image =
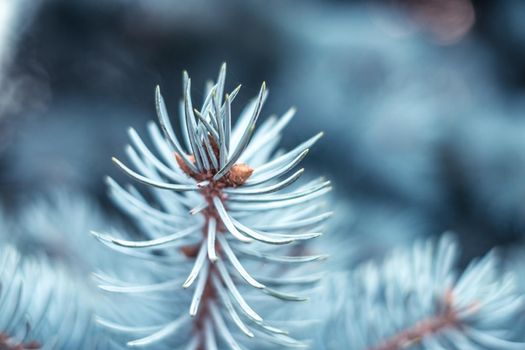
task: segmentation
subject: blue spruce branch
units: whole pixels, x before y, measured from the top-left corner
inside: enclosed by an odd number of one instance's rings
[[[23,257],[12,245],[4,245],[0,251],[0,282],[1,286],[0,297],[0,348],[12,350],[36,349],[108,349],[103,342],[107,340],[99,329],[92,322],[95,308],[93,304],[94,298],[90,293],[89,288],[70,271],[61,265],[50,262],[48,258],[42,255]]]
[[[148,129],[155,151],[151,150],[133,128],[128,131],[132,143],[125,149],[132,167],[114,158],[115,164],[134,180],[146,185],[153,200],[132,186],[123,187],[111,178],[107,179],[110,195],[116,204],[134,219],[148,238],[140,241],[123,239],[103,233],[93,232],[103,243],[123,254],[157,264],[153,279],[142,285],[109,277],[103,284],[104,291],[137,298],[139,302],[153,302],[152,307],[159,309],[157,324],[137,325],[122,317],[119,322],[107,319],[100,322],[117,333],[128,335],[128,346],[157,348],[182,346],[188,349],[215,349],[225,346],[234,349],[262,347],[302,347],[308,344],[294,338],[276,322],[267,321],[273,317],[288,321],[283,302],[307,300],[303,294],[315,293],[315,283],[320,277],[308,263],[324,259],[325,255],[308,255],[305,242],[321,235],[319,229],[331,213],[322,210],[321,196],[330,190],[330,183],[322,179],[296,184],[305,169],[294,170],[322,134],[318,134],[289,151],[275,151],[283,130],[296,112],[292,108],[280,118],[270,117],[256,130],[256,124],[268,91],[263,83],[257,97],[246,106],[234,127],[230,107],[241,87],[224,95],[226,68],[223,64],[216,83],[208,84],[202,106],[197,110],[190,95],[191,81],[186,72],[183,79],[184,97],[180,104],[179,124],[183,141],[176,136],[159,88],[154,92],[160,128],[150,122]],[[270,317],[264,319],[261,310]]]
[[[450,235],[444,235],[437,244],[430,240],[415,244],[412,249],[397,250],[381,263],[367,263],[353,272],[346,283],[340,275],[333,282],[338,291],[347,289],[346,296],[336,295],[336,309],[345,311],[333,317],[327,328],[330,332],[324,337],[328,342],[327,349],[386,350],[417,349],[423,350],[460,349],[512,350],[525,348],[525,343],[516,338],[517,322],[524,310],[524,299],[517,289],[514,275],[500,272],[498,260],[494,252],[474,261],[461,273],[455,264],[458,253],[457,245]]]
[[[104,350],[125,348],[115,339],[110,339],[108,332],[95,324],[95,314],[117,315],[114,304],[104,296],[88,276],[94,272],[97,277],[104,271],[110,270],[109,274],[129,277],[140,276],[142,265],[133,265],[127,260],[101,245],[88,234],[90,228],[110,229],[115,225],[104,216],[101,208],[85,194],[69,189],[60,189],[34,198],[24,204],[19,211],[8,220],[0,213],[0,229],[3,246],[0,250],[0,322],[0,349],[17,350],[37,348],[42,349],[99,349]],[[148,310],[140,309],[141,320],[148,320]],[[123,303],[117,309],[131,309],[131,305]],[[128,311],[127,318],[134,317]]]

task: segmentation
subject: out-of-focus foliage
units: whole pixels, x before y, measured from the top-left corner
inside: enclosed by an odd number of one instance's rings
[[[364,264],[351,273],[347,280],[345,275],[335,275],[329,285],[333,305],[333,319],[325,324],[326,332],[318,348],[335,349],[362,349],[385,350],[406,348],[423,350],[438,349],[520,349],[524,346],[519,322],[524,309],[524,299],[516,284],[516,277],[513,273],[503,274],[494,252],[474,261],[462,273],[456,266],[457,246],[450,236],[446,235],[436,244],[430,241],[416,243],[413,247],[396,250],[381,263],[373,262]],[[345,290],[346,294],[342,295],[341,290]]]
[[[102,298],[85,274],[79,274],[76,267],[67,265],[63,260],[51,259],[40,246],[30,245],[34,248],[21,254],[13,244],[13,235],[19,228],[14,222],[8,225],[3,214],[1,222],[0,275],[0,331],[0,348],[9,350],[28,349],[103,349],[107,349],[109,340],[94,322],[95,308],[102,306]],[[57,224],[64,230],[68,230],[69,221],[65,220]],[[19,241],[19,246],[29,247]],[[34,211],[36,215],[44,214],[39,211]],[[61,213],[61,217],[66,217],[66,213]],[[27,237],[26,243],[32,239]],[[76,264],[70,260],[70,265]],[[41,228],[46,232],[46,227]]]
[[[95,201],[87,195],[76,192],[71,189],[67,191],[63,189],[27,201],[16,215],[15,222],[11,224],[10,238],[17,240],[20,247],[29,253],[36,250],[43,250],[51,259],[60,261],[88,273],[104,267],[112,266],[114,261],[108,262],[107,260],[114,260],[113,255],[101,248],[97,241],[87,234],[90,230],[108,230],[112,229],[110,221]]]

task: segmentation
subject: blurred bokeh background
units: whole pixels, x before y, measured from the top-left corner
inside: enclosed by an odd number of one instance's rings
[[[288,147],[323,129],[327,134],[308,157],[306,167],[333,180],[338,232],[388,247],[424,235],[437,235],[448,229],[458,233],[468,259],[498,245],[511,250],[525,238],[525,2],[519,0],[497,1],[450,0],[351,1],[276,0],[195,0],[191,1],[149,0],[3,0],[0,5],[0,199],[9,214],[40,194],[58,188],[89,193],[110,211],[102,175],[122,176],[111,163],[110,156],[123,154],[128,125],[143,131],[148,120],[155,118],[153,95],[155,85],[160,83],[172,114],[177,113],[183,68],[193,77],[193,96],[199,101],[206,78],[215,76],[222,61],[228,62],[228,89],[243,84],[239,100],[244,102],[256,94],[262,80],[267,81],[271,92],[262,116],[282,113],[293,104],[299,111],[283,142]],[[375,246],[360,250],[368,255],[383,248]]]

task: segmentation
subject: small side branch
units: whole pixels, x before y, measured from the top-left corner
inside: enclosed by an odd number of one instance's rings
[[[401,331],[387,339],[377,346],[372,347],[367,350],[397,350],[406,349],[420,342],[424,338],[430,336],[448,328],[457,328],[461,327],[460,322],[457,317],[457,313],[452,306],[452,292],[446,292],[444,307],[440,313],[432,317],[420,321],[411,327]]]

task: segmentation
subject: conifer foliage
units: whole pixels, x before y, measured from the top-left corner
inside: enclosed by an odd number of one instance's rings
[[[126,185],[107,177],[108,195],[130,222],[113,221],[90,197],[62,189],[48,199],[34,201],[7,220],[0,211],[0,236],[4,244],[0,249],[0,349],[13,350],[48,349],[185,349],[189,350],[309,348],[319,350],[512,350],[525,349],[525,301],[514,271],[519,263],[503,270],[497,250],[475,260],[464,269],[458,267],[458,245],[451,234],[412,243],[413,221],[402,218],[385,222],[386,210],[357,212],[361,229],[346,233],[341,222],[325,225],[331,214],[323,196],[332,189],[330,182],[320,178],[301,179],[305,170],[299,165],[323,134],[317,134],[288,151],[278,147],[285,128],[296,114],[293,108],[278,117],[260,118],[268,93],[265,83],[236,119],[231,108],[240,91],[240,86],[225,94],[226,66],[222,65],[216,81],[207,83],[203,101],[198,106],[192,98],[189,74],[183,73],[183,97],[179,104],[178,118],[171,118],[159,87],[154,91],[158,121],[147,124],[147,138],[130,127],[125,161],[113,158],[114,163],[133,181]],[[339,215],[350,215],[349,206],[335,199]],[[326,250],[337,256],[324,264]],[[395,239],[404,243],[390,248]],[[330,231],[328,237],[320,237],[324,231]]]
[[[445,234],[437,243],[432,240],[418,242],[410,249],[399,249],[391,254],[382,263],[372,262],[364,264],[353,272],[349,278],[338,278],[332,288],[348,291],[345,296],[335,296],[339,301],[331,322],[327,323],[329,332],[323,337],[327,342],[326,349],[387,350],[414,349],[426,350],[495,349],[507,350],[524,349],[523,336],[517,332],[523,309],[524,298],[517,289],[516,278],[513,274],[502,272],[496,252],[491,252],[482,258],[474,261],[463,271],[457,268],[458,250],[457,244],[450,234]]]
[[[306,242],[321,235],[320,226],[331,214],[320,210],[322,203],[320,197],[330,190],[330,182],[320,179],[298,183],[304,169],[295,169],[322,134],[318,134],[289,151],[275,151],[283,130],[296,112],[292,108],[279,118],[267,118],[257,130],[256,125],[268,93],[264,82],[257,97],[250,102],[233,126],[231,105],[240,90],[240,86],[224,95],[226,68],[223,64],[216,82],[208,84],[203,104],[197,109],[191,97],[191,80],[185,72],[183,82],[184,96],[180,104],[179,121],[170,119],[159,86],[154,93],[160,129],[154,122],[147,126],[154,150],[150,149],[134,129],[129,130],[131,144],[126,149],[129,165],[114,158],[114,163],[135,181],[145,184],[150,196],[132,186],[124,188],[111,178],[107,179],[113,201],[136,220],[148,239],[142,240],[123,240],[103,233],[93,232],[99,239],[119,252],[164,264],[174,264],[171,272],[164,281],[153,284],[131,285],[125,281],[106,281],[104,289],[118,293],[139,294],[165,299],[173,306],[164,324],[149,325],[149,332],[142,327],[129,329],[128,346],[157,346],[176,343],[196,349],[226,347],[240,349],[244,342],[249,349],[254,344],[267,342],[284,346],[299,346],[305,344],[289,335],[288,331],[265,319],[262,314],[267,312],[263,296],[291,302],[306,300],[307,285],[314,283],[317,276],[294,274],[295,266],[323,259],[323,255],[307,255]],[[106,322],[116,331],[123,331],[125,327]]]

